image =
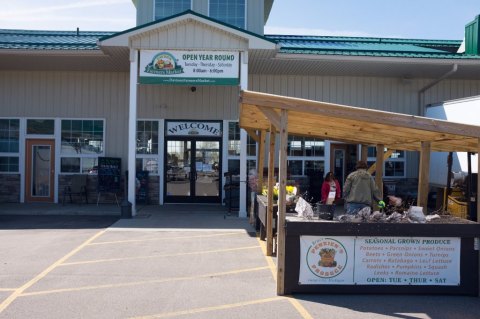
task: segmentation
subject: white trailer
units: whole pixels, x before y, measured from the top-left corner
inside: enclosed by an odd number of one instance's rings
[[[453,122],[480,126],[480,95],[466,98],[442,102],[437,104],[433,104],[427,107],[425,117],[447,120]],[[432,152],[430,162],[430,182],[432,186],[443,187],[447,185],[447,161],[448,153],[444,152]],[[468,160],[467,153],[463,152],[454,152],[452,159],[452,172],[468,173]],[[477,167],[478,155],[476,154],[471,156],[471,169],[472,173],[477,173]]]

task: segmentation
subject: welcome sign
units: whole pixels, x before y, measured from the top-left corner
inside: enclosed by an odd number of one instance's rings
[[[140,74],[139,82],[142,84],[161,84],[184,85],[239,85],[239,53],[226,51],[183,51],[173,50],[165,51],[143,50],[140,53]]]
[[[191,121],[173,122],[167,122],[165,131],[167,136],[199,136],[218,137],[222,137],[221,122],[203,122]]]

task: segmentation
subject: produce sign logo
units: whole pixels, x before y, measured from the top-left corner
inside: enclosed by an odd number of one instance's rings
[[[160,75],[169,75],[180,74],[184,73],[183,68],[177,64],[177,59],[171,54],[167,52],[161,52],[153,57],[152,61],[145,67],[145,73],[155,74]]]
[[[346,268],[348,257],[345,247],[338,241],[330,238],[323,238],[318,240],[314,240],[308,250],[306,256],[307,265],[310,271],[316,276],[322,278],[332,278],[338,276]]]

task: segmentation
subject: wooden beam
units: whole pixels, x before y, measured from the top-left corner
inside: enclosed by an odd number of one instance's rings
[[[278,113],[272,109],[271,108],[259,107],[258,108],[276,128],[278,130],[280,130],[281,123],[280,122],[280,117]]]
[[[395,151],[396,150],[391,149],[387,149],[386,153],[385,151],[384,153],[382,148],[382,153],[379,154],[382,154],[383,152],[383,157],[382,163],[388,159]],[[371,174],[375,171],[376,171],[377,163],[376,161],[373,165],[369,167],[367,171]],[[378,147],[377,150],[377,160],[378,162],[378,157],[379,153],[378,152]]]
[[[260,133],[259,144],[258,144],[257,165],[257,172],[258,180],[256,193],[262,193],[263,181],[264,168],[265,152],[266,136],[266,132],[267,131],[263,130]]]
[[[248,128],[245,129],[245,130],[250,137],[257,143],[261,142],[260,141],[260,136],[256,133],[254,129]]]
[[[287,164],[287,155],[288,133],[288,114],[287,110],[281,110],[280,125],[280,135],[279,158],[279,189],[278,212],[277,237],[277,295],[285,295],[285,242],[286,238],[285,229],[286,203]]]
[[[383,170],[384,164],[383,166],[384,161],[384,157],[387,152],[384,153],[384,145],[379,143],[376,147],[376,167],[375,172],[376,170],[375,177],[375,182],[378,189],[380,193],[380,197],[384,198],[383,197]]]
[[[419,173],[418,192],[417,205],[422,207],[425,214],[427,211],[428,196],[429,184],[429,178],[430,156],[430,142],[421,142],[421,150],[419,164]]]
[[[361,147],[361,160],[367,162],[368,156],[368,145],[362,144]]]
[[[447,133],[480,138],[480,131],[477,126],[472,125],[462,124],[410,115],[349,106],[290,97],[281,96],[265,93],[246,91],[241,91],[241,102],[264,107],[289,110],[297,112],[304,112],[308,114],[319,114],[329,117],[333,120],[338,119],[349,119],[361,122],[372,123],[380,123],[397,127],[401,127],[417,129],[423,131],[430,131],[442,133]]]
[[[273,125],[271,125],[269,137],[269,142],[268,165],[268,200],[267,205],[266,230],[266,253],[268,257],[273,255],[273,205],[273,195],[274,179],[275,169],[274,171],[275,153],[276,131]]]

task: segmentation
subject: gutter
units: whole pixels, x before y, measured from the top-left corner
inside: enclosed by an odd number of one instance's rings
[[[418,91],[418,115],[420,116],[424,116],[425,114],[424,99],[424,94],[426,91],[445,79],[457,72],[458,68],[458,63],[457,65],[456,63],[452,65],[452,69],[437,79],[431,82],[422,88]]]

